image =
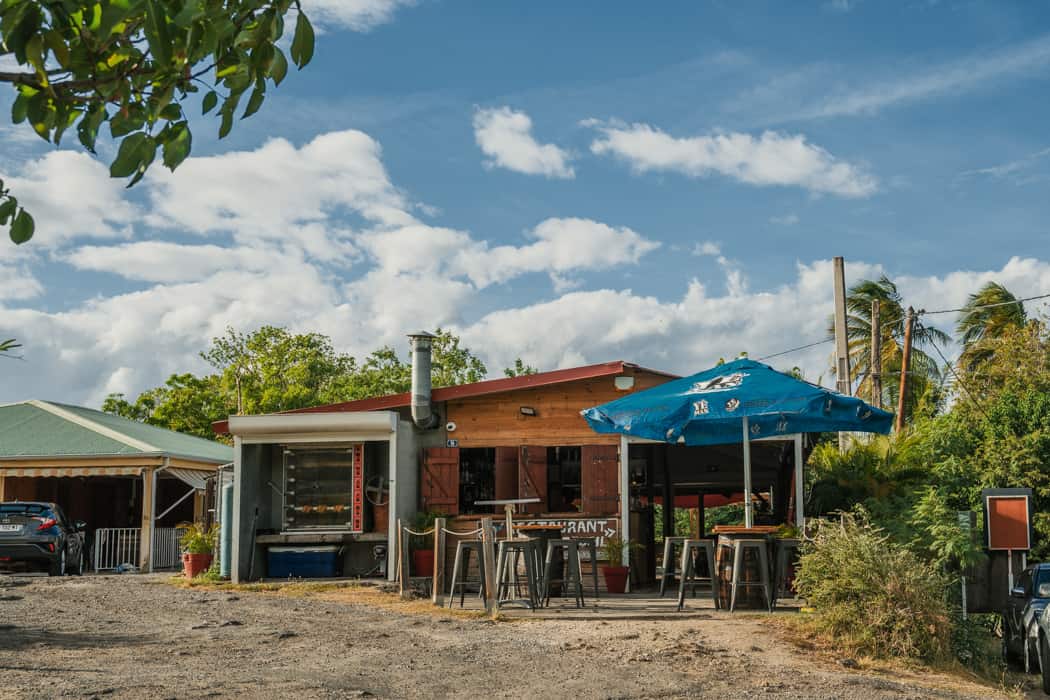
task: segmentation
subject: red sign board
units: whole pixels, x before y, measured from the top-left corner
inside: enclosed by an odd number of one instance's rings
[[[1003,493],[985,492],[985,501],[987,544],[990,550],[1030,550],[1030,506],[1031,496],[1027,493]]]

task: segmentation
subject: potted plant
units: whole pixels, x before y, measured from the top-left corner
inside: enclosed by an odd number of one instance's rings
[[[412,535],[409,541],[409,545],[411,552],[411,565],[410,572],[412,576],[423,577],[432,577],[434,572],[433,539],[431,535],[424,536]],[[417,532],[423,532],[433,527],[436,518],[441,516],[440,512],[422,511],[415,515],[411,529]]]
[[[186,527],[186,531],[180,539],[180,545],[183,551],[182,558],[184,575],[188,578],[193,578],[210,568],[219,530],[216,526],[206,530],[202,524],[191,524]]]
[[[608,564],[601,566],[602,573],[605,579],[608,592],[621,594],[625,592],[629,573],[629,566],[624,566],[619,563],[623,561],[624,553],[637,548],[638,544],[623,540],[618,534],[605,538],[604,551]]]

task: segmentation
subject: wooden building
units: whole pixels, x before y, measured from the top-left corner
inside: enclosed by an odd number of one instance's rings
[[[738,446],[699,448],[660,444],[620,435],[594,433],[580,414],[584,409],[670,381],[676,375],[618,361],[449,387],[430,388],[429,334],[418,334],[413,337],[413,391],[262,416],[232,416],[214,427],[235,437],[233,576],[237,580],[265,576],[268,546],[339,547],[343,575],[371,575],[383,570],[391,577],[397,520],[412,524],[419,512],[439,513],[451,518],[455,530],[470,530],[482,515],[501,515],[503,508],[478,502],[511,499],[538,499],[520,508],[517,518],[524,523],[557,522],[566,535],[620,536],[646,544],[636,560],[635,575],[641,583],[655,576],[654,504],[692,497],[697,504],[709,493],[724,498],[743,491],[743,471]],[[755,443],[752,450],[755,491],[766,495],[770,512],[784,520],[796,453],[791,435],[784,441]],[[667,509],[665,527],[674,515]]]

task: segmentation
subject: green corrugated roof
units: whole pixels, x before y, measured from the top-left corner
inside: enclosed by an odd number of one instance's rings
[[[233,448],[219,443],[122,418],[96,410],[52,402],[33,401],[0,406],[0,457],[144,454],[163,454],[219,463],[232,462]]]

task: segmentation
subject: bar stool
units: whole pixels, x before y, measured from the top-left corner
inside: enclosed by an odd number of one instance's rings
[[[485,596],[486,589],[485,576],[485,565],[481,539],[466,539],[458,541],[455,556],[447,607],[452,608],[458,585],[460,593],[460,607],[464,606],[466,586],[476,583],[479,587],[479,593],[481,597]],[[476,555],[479,573],[479,582],[469,581],[469,565],[472,552]]]
[[[793,566],[797,559],[801,541],[797,539],[779,539],[775,541],[776,553],[776,560],[774,574],[774,606],[777,599],[787,596],[787,573],[789,566]]]
[[[536,541],[531,539],[507,539],[499,542],[496,577],[497,581],[497,606],[507,603],[520,602],[534,611],[539,605],[539,581],[537,567],[539,559]],[[518,569],[518,561],[524,557],[525,585],[528,595],[528,599],[514,599],[509,596],[510,586],[514,587],[515,595],[521,588],[522,584]]]
[[[681,573],[679,578],[678,611],[683,610],[686,587],[691,585],[695,597],[697,585],[709,585],[715,609],[719,608],[715,559],[715,546],[713,541],[709,539],[685,539],[682,545],[681,566]],[[706,558],[708,576],[704,577],[696,576],[694,558],[702,551]]]
[[[671,536],[665,536],[664,540],[663,563],[663,570],[660,583],[660,597],[664,597],[667,581],[675,578],[674,562],[675,564],[674,550],[676,546],[681,547],[689,538],[685,537]],[[681,577],[681,572],[685,570],[681,568],[679,578]]]
[[[768,610],[772,612],[773,607],[772,594],[772,588],[770,584],[768,550],[766,539],[734,538],[731,542],[733,553],[733,568],[731,584],[730,612],[734,611],[737,596],[738,588],[762,587]],[[760,580],[756,582],[740,580],[743,567],[744,554],[746,550],[752,550],[758,558]]]
[[[548,539],[541,589],[543,605],[549,606],[551,588],[551,584],[558,583],[564,596],[566,587],[574,589],[575,593],[574,597],[577,608],[584,606],[581,565],[578,544],[575,540],[569,539]],[[557,579],[552,578],[555,560],[555,551],[559,558],[565,559],[561,572],[561,577]]]
[[[598,546],[596,537],[571,537],[577,543],[579,547],[586,547],[589,553],[591,566],[591,572],[593,588],[593,592],[595,600],[599,600],[598,563]]]

